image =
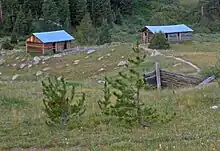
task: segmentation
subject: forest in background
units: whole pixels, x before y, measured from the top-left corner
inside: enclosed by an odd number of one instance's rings
[[[119,41],[124,42],[134,40],[134,36],[139,36],[137,31],[145,25],[162,25],[182,23],[189,25],[198,33],[215,33],[220,31],[220,0],[200,0],[199,2],[186,4],[182,4],[180,0],[36,0],[38,1],[30,0],[1,0],[3,19],[0,30],[1,36],[15,36],[20,40],[25,39],[27,35],[33,32],[51,31],[52,30],[65,29],[74,35],[80,44],[102,44],[114,41]]]

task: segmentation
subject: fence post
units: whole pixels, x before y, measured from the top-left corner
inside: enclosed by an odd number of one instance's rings
[[[156,76],[157,88],[160,89],[161,87],[161,83],[160,70],[160,65],[157,61],[156,64]]]

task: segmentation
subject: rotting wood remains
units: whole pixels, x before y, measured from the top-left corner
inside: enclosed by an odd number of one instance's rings
[[[169,71],[162,69],[158,69],[159,66],[157,62],[156,65],[156,70],[148,73],[144,74],[144,78],[146,82],[146,83],[157,86],[158,89],[163,88],[172,88],[189,87],[193,87],[199,85],[203,80],[203,79],[199,77],[191,76],[179,73],[177,73]],[[158,76],[158,72],[160,73]]]

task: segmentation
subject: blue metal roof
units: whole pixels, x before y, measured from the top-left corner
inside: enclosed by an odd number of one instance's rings
[[[74,40],[74,38],[69,34],[65,31],[63,30],[58,30],[58,31],[42,32],[38,33],[34,33],[32,34],[38,38],[38,39],[44,43],[59,42],[63,41],[67,41]]]
[[[144,26],[152,32],[152,33],[156,33],[160,32],[165,33],[170,33],[185,32],[193,32],[193,30],[187,26],[183,24],[178,24],[180,25],[174,25],[158,26]]]

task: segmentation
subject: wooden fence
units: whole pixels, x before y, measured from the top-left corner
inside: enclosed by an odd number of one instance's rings
[[[157,88],[171,88],[188,87],[193,87],[199,85],[203,80],[202,78],[198,77],[191,76],[173,72],[162,69],[160,69],[159,64],[160,63],[156,63],[156,67],[155,71],[154,71],[144,74],[145,81],[150,84],[157,86]]]

